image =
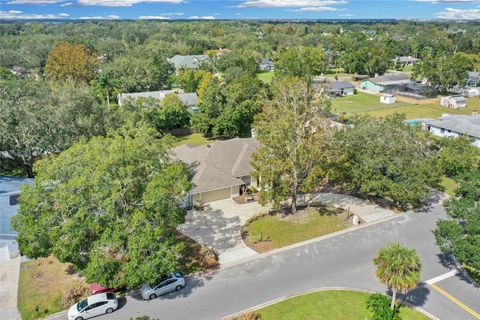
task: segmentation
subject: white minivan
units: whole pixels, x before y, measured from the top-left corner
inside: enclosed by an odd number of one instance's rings
[[[70,307],[68,311],[68,320],[82,320],[87,319],[103,314],[107,313],[111,313],[118,308],[118,301],[114,293],[110,292],[102,293],[90,296],[87,298],[77,303]]]

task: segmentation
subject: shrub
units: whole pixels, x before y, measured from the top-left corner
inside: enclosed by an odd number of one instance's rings
[[[214,249],[206,247],[202,247],[201,251],[202,259],[200,263],[202,268],[213,269],[217,269],[220,265],[218,259],[218,254]]]
[[[389,307],[391,302],[390,298],[382,294],[373,294],[368,297],[366,304],[367,309],[371,312],[371,316],[372,316],[371,320],[402,320],[399,314],[400,306],[398,303],[393,310]]]
[[[261,320],[261,314],[256,312],[249,312],[233,318],[232,320]]]
[[[61,304],[64,307],[69,307],[88,294],[88,287],[84,284],[81,282],[77,282],[72,288],[68,289],[65,290],[62,295]]]

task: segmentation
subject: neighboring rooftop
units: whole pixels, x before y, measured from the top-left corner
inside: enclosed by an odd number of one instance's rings
[[[331,82],[327,84],[327,88],[331,91],[336,91],[349,88],[355,88],[355,87],[352,83],[348,82]]]
[[[203,62],[208,61],[209,57],[206,55],[175,55],[175,56],[169,59],[169,62],[173,63],[177,71],[182,68],[195,69],[199,68],[199,67]]]
[[[476,115],[470,115],[472,116],[464,115],[450,115],[440,118],[442,119],[431,121],[427,121],[428,125],[434,126],[440,128],[442,128],[467,135],[477,138],[480,138],[480,117]]]
[[[410,83],[410,76],[404,73],[389,73],[382,76],[375,77],[367,79],[369,80],[369,81],[378,85],[384,85],[382,86],[389,85],[409,83]]]
[[[18,193],[18,191],[20,191],[22,186],[26,184],[31,184],[33,181],[33,179],[20,177],[2,176],[0,176],[0,196],[4,195],[8,195],[14,193]]]
[[[129,98],[135,99],[140,98],[153,98],[157,99],[161,101],[165,98],[166,95],[171,94],[176,94],[183,103],[188,106],[195,106],[199,96],[195,93],[184,93],[183,90],[175,89],[177,90],[172,90],[154,91],[150,92],[128,93],[123,93],[118,96],[118,102],[121,106],[125,100]]]
[[[255,138],[237,138],[229,140],[215,142],[209,145],[199,146],[182,145],[173,149],[173,153],[176,158],[184,162],[190,168],[192,175],[192,193],[197,193],[211,191],[244,184],[240,177],[249,176],[252,170],[251,165],[251,157],[260,144]]]
[[[420,60],[416,58],[411,56],[399,56],[395,58],[394,59],[395,62],[406,63],[415,63],[419,61]]]

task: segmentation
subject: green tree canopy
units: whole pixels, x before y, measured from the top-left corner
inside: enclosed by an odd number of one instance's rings
[[[327,101],[316,99],[305,80],[297,78],[282,78],[274,84],[272,100],[266,99],[263,103],[262,112],[257,115],[254,126],[258,134],[258,139],[261,144],[254,156],[252,162],[255,177],[260,177],[261,202],[265,203],[270,200],[277,208],[282,201],[291,200],[291,211],[295,214],[298,194],[311,192],[324,183],[332,174],[332,166],[337,160],[338,155],[333,143],[331,128],[329,121],[322,112],[322,108],[327,105]]]
[[[455,193],[455,197],[443,203],[449,217],[448,219],[438,221],[434,233],[437,243],[443,252],[448,254],[452,254],[465,266],[480,270],[480,172],[480,168],[476,167],[473,171],[461,176],[458,180],[460,186]]]
[[[402,245],[399,243],[395,243],[386,246],[380,249],[378,255],[374,260],[374,264],[377,266],[376,275],[378,279],[392,290],[392,296],[391,309],[395,310],[396,293],[399,292],[405,293],[416,287],[420,279],[421,261],[415,249],[411,249]]]
[[[377,45],[362,46],[359,48],[353,48],[342,55],[341,58],[343,68],[349,73],[364,74],[371,76],[378,74],[384,74],[389,68],[393,67],[393,63],[392,59],[394,58],[393,52],[386,46],[375,44]]]
[[[437,154],[433,147],[429,136],[419,129],[404,123],[402,115],[395,115],[384,118],[373,118],[366,116],[360,116],[352,119],[352,125],[340,131],[337,135],[337,140],[345,156],[345,161],[343,171],[347,186],[353,190],[373,198],[382,199],[405,208],[412,207],[417,207],[423,204],[429,193],[429,188],[437,186],[440,180],[441,174],[437,164]]]
[[[36,166],[37,176],[33,185],[25,187],[21,192],[19,213],[13,221],[14,228],[19,232],[18,239],[22,254],[32,258],[43,257],[53,254],[61,261],[72,263],[77,270],[84,272],[88,280],[116,287],[124,285],[135,287],[145,282],[154,281],[164,273],[176,270],[183,245],[177,240],[176,227],[184,221],[185,211],[181,205],[190,187],[187,168],[181,163],[173,161],[167,152],[171,145],[167,138],[157,139],[157,134],[153,129],[137,124],[135,128],[124,128],[105,137],[95,137],[89,140],[82,140],[58,155],[40,160]]]
[[[472,139],[466,136],[462,136],[457,138],[438,138],[438,144],[440,148],[439,155],[439,163],[444,173],[449,176],[453,176],[462,175],[477,167],[480,159],[480,152],[478,148],[472,145]]]
[[[311,80],[316,75],[318,75],[327,70],[327,60],[322,48],[314,47],[294,46],[279,54],[279,56],[275,63],[275,73],[280,76],[301,77]]]

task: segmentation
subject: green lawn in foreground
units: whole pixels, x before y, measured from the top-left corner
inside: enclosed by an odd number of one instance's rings
[[[365,320],[370,319],[370,315],[366,307],[366,301],[369,295],[368,293],[345,291],[324,291],[296,297],[267,307],[258,311],[262,316],[261,320],[302,320],[306,319],[311,320]],[[401,308],[401,316],[403,320],[428,320],[429,318],[414,310],[406,307]]]
[[[444,188],[444,193],[445,191],[448,195],[453,196],[457,187],[460,185],[454,180],[445,176],[443,177],[442,178],[441,184]]]
[[[278,215],[268,215],[261,217],[254,221],[245,225],[243,230],[247,233],[246,241],[248,245],[258,252],[264,252],[314,238],[347,228],[349,225],[347,219],[347,213],[339,209],[315,208],[307,208],[304,212],[300,212],[296,214],[283,219]]]
[[[365,112],[374,110],[383,109],[392,110],[399,107],[403,107],[411,105],[410,103],[398,102],[394,104],[388,105],[380,103],[380,97],[378,96],[361,92],[359,92],[356,94],[332,99],[332,107],[335,112],[340,113],[340,112],[355,113]]]
[[[275,74],[274,71],[265,71],[257,73],[257,78],[263,82],[269,84],[271,83]]]
[[[188,144],[196,146],[205,145],[212,142],[212,141],[204,137],[203,134],[199,133],[194,133],[196,134],[191,134],[187,136],[177,137],[175,137],[176,142],[175,143],[176,146],[184,144]]]
[[[18,299],[17,306],[23,320],[27,320],[41,318],[49,314],[55,313],[64,309],[61,305],[61,298],[64,290],[71,288],[78,282],[84,283],[83,279],[77,277],[68,273],[68,264],[60,263],[56,258],[48,257],[28,261],[21,264],[18,292]],[[38,306],[39,312],[35,311],[35,306]]]

